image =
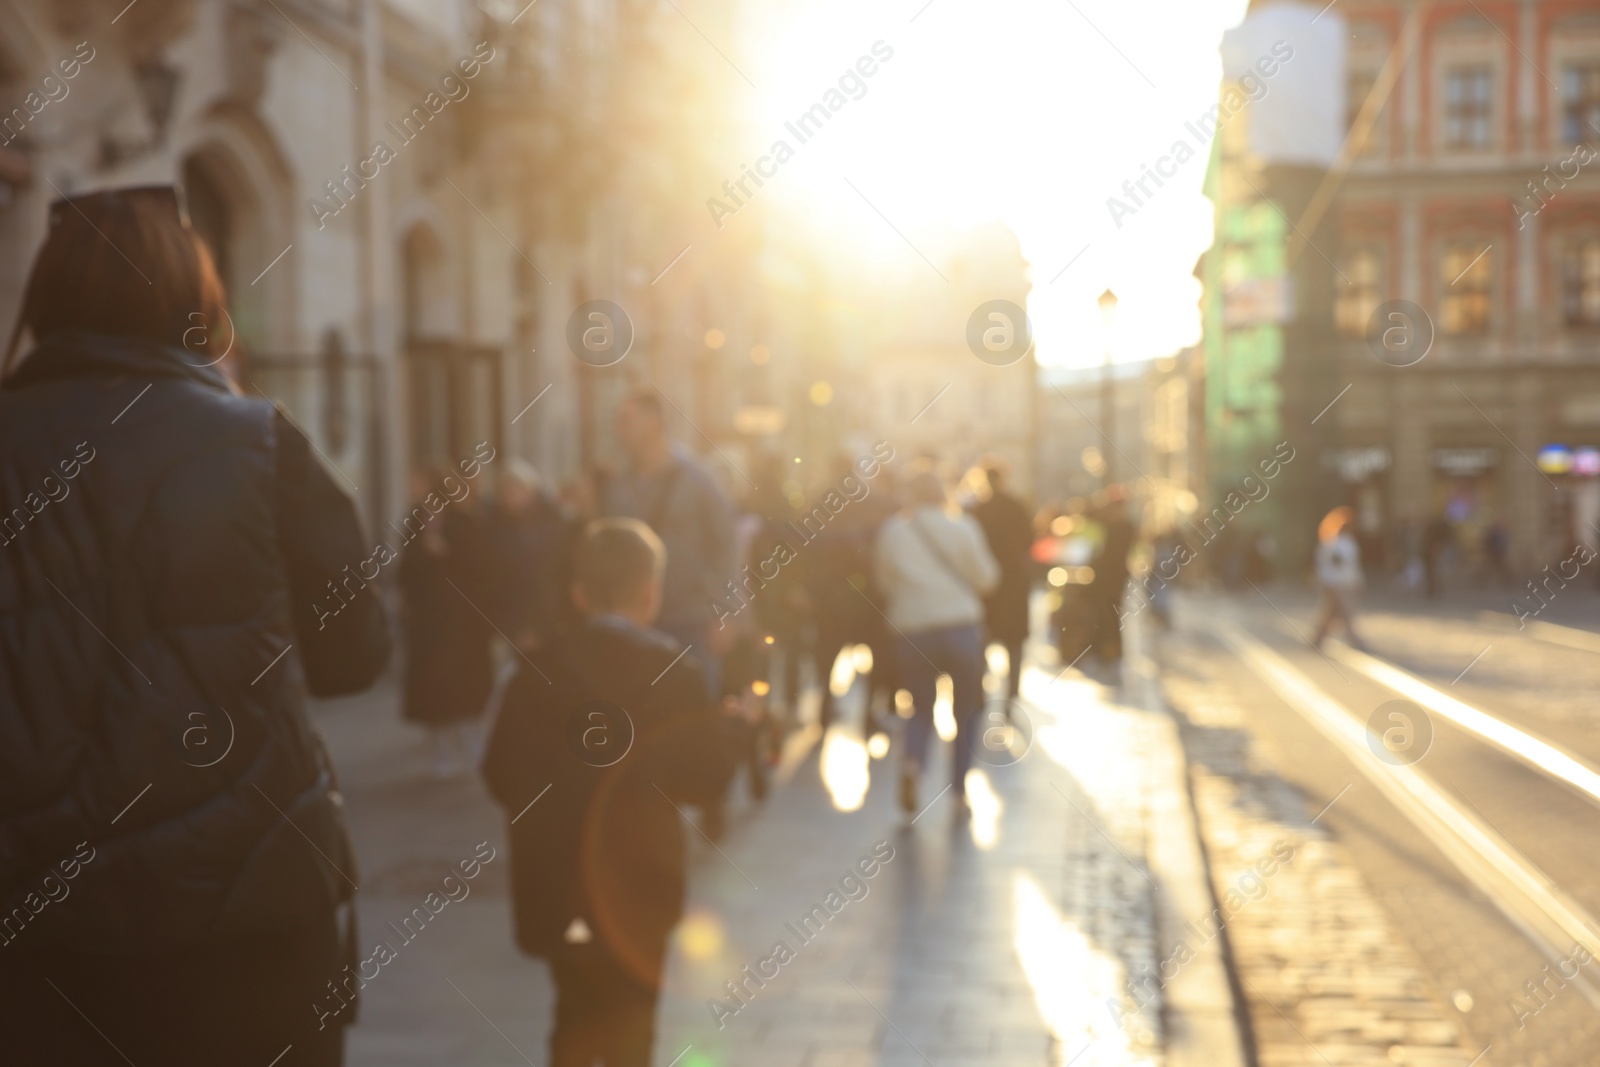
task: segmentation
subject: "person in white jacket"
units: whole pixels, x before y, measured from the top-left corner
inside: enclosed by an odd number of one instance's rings
[[[1350,644],[1364,651],[1366,646],[1355,630],[1353,599],[1364,583],[1359,546],[1353,534],[1353,512],[1348,506],[1333,509],[1319,524],[1319,543],[1315,556],[1316,575],[1322,594],[1322,605],[1313,645],[1319,649],[1336,621],[1343,622]]]
[[[1001,573],[976,520],[952,506],[945,485],[931,469],[916,473],[908,485],[908,508],[885,522],[875,545],[874,576],[887,601],[887,619],[897,632],[896,650],[902,681],[913,700],[913,716],[908,724],[898,797],[907,814],[917,809],[918,782],[926,762],[938,675],[950,675],[957,734],[951,760],[951,780],[959,814],[966,811],[964,781],[971,764],[974,722],[983,705],[984,642],[982,633],[983,597],[997,585]]]

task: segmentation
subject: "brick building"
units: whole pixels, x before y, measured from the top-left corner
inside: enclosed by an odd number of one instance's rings
[[[1255,111],[1221,138],[1211,183],[1222,223],[1208,281],[1208,360],[1237,347],[1240,295],[1222,281],[1231,247],[1263,242],[1280,256],[1291,306],[1282,309],[1283,352],[1264,399],[1282,417],[1281,431],[1308,443],[1319,469],[1283,520],[1287,538],[1303,541],[1318,510],[1337,502],[1356,504],[1365,535],[1394,563],[1413,548],[1423,525],[1442,515],[1452,526],[1464,571],[1475,570],[1488,531],[1498,522],[1507,531],[1513,564],[1531,570],[1560,554],[1573,537],[1600,542],[1600,452],[1600,196],[1600,2],[1562,1],[1347,0],[1320,16],[1316,4],[1256,2],[1245,24],[1271,16],[1340,25],[1342,84],[1325,88],[1343,107],[1342,139],[1332,156],[1291,167],[1261,152]],[[1402,346],[1404,353],[1385,349],[1385,336]]]

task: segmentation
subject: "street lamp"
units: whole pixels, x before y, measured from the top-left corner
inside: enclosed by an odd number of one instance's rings
[[[1114,439],[1116,418],[1115,413],[1111,334],[1118,298],[1108,287],[1097,300],[1102,320],[1105,347],[1102,371],[1100,405],[1101,432],[1106,441],[1106,447],[1103,451],[1104,471],[1102,478],[1102,486],[1114,484],[1114,461],[1117,453]]]

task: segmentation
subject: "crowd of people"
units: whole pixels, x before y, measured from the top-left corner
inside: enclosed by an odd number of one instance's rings
[[[1004,467],[991,461],[974,474],[965,507],[930,458],[902,459],[882,442],[865,455],[842,457],[808,497],[778,461],[758,465],[737,505],[713,471],[670,436],[660,395],[643,389],[620,403],[612,425],[622,464],[592,471],[554,495],[525,463],[502,461],[494,500],[468,499],[430,519],[401,556],[398,587],[405,659],[402,712],[433,737],[435,773],[449,777],[480,760],[474,720],[490,719],[480,764],[493,796],[515,817],[549,787],[564,798],[547,816],[513,823],[513,894],[518,944],[549,961],[558,992],[552,1063],[646,1063],[667,939],[683,908],[684,848],[678,806],[697,809],[699,827],[714,839],[724,832],[724,798],[741,767],[756,798],[766,795],[768,771],[792,730],[835,725],[841,704],[831,680],[839,657],[865,645],[871,652],[862,733],[898,735],[898,803],[909,818],[919,814],[931,746],[938,677],[949,676],[956,733],[947,765],[954,809],[961,818],[991,641],[1007,650],[1001,700],[1018,694],[1031,588],[1033,523],[1029,509],[1006,490]],[[436,492],[441,471],[423,470],[414,481],[419,502]],[[801,722],[802,696],[817,693],[813,723]]]
[[[665,555],[660,609],[652,627],[674,640],[696,667],[711,700],[738,699],[752,722],[739,744],[758,796],[784,736],[798,726],[802,693],[819,693],[818,722],[824,729],[835,723],[839,699],[829,682],[840,654],[864,645],[870,650],[864,734],[887,733],[899,691],[911,694],[906,779],[925,746],[938,674],[952,677],[958,725],[981,708],[989,642],[1006,651],[1005,697],[1017,697],[1034,563],[1032,513],[1006,489],[1003,464],[987,461],[965,481],[964,502],[928,457],[899,461],[886,444],[864,457],[842,457],[809,500],[780,461],[759,464],[737,504],[717,475],[669,435],[659,394],[639,390],[621,402],[613,422],[621,465],[587,470],[556,493],[522,460],[500,460],[494,497],[471,497],[431,518],[401,554],[397,598],[405,649],[402,714],[430,731],[435,773],[448,778],[475,764],[480,746],[472,725],[495,707],[516,668],[580,618],[571,594],[584,529],[599,518],[635,518],[661,540]],[[437,492],[443,470],[419,469],[412,485],[418,503]],[[917,790],[905,781],[901,796],[914,799]]]
[[[817,720],[826,729],[840,713],[829,679],[843,650],[872,649],[866,732],[899,731],[901,808],[914,818],[929,765],[937,678],[952,678],[956,732],[948,765],[959,817],[992,637],[1010,656],[1000,692],[1017,693],[1030,581],[1028,514],[991,463],[961,503],[935,463],[877,444],[807,492],[775,464],[756,471],[738,508],[715,474],[672,438],[658,394],[633,393],[616,410],[617,470],[588,470],[555,495],[533,469],[484,445],[453,468],[418,469],[399,547],[370,550],[355,508],[292,420],[241,386],[238,359],[201,361],[184,344],[195,313],[219,322],[226,297],[211,256],[171,186],[111,190],[58,201],[27,284],[16,335],[0,369],[0,487],[21,513],[0,560],[0,823],[0,994],[8,1006],[8,1049],[19,1062],[280,1062],[286,1067],[339,1064],[364,961],[354,907],[355,854],[332,761],[308,712],[308,699],[366,689],[401,649],[401,715],[428,730],[436,774],[477,767],[510,823],[515,941],[548,963],[557,988],[552,1064],[646,1064],[667,940],[684,907],[686,806],[714,838],[730,782],[744,764],[757,797],[783,734],[797,728],[802,691],[821,691]],[[546,789],[560,794],[521,819]]]

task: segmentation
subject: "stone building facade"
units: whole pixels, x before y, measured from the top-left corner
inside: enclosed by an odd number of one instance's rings
[[[527,5],[431,0],[14,0],[0,30],[0,302],[8,327],[53,198],[126,183],[183,183],[192,221],[213,246],[230,292],[229,320],[207,332],[217,349],[235,346],[248,387],[279,401],[349,483],[374,525],[403,511],[410,471],[468,456],[479,441],[530,460],[554,481],[607,456],[609,405],[629,385],[658,384],[680,414],[679,436],[705,448],[694,428],[734,435],[733,400],[719,394],[714,336],[742,360],[776,327],[762,317],[744,261],[764,237],[757,227],[711,242],[702,203],[717,161],[701,158],[736,73],[685,49],[706,46],[665,7],[636,0]],[[573,358],[566,330],[581,303],[607,299],[622,308],[636,340],[626,361],[600,368]],[[726,39],[732,3],[696,11],[698,29]]]

